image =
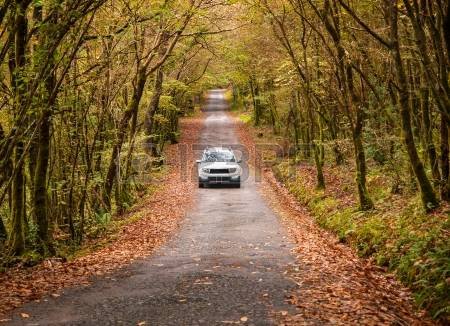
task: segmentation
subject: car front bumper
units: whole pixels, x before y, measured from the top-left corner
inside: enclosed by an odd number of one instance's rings
[[[240,179],[240,175],[200,175],[199,178],[199,183],[206,184],[240,184],[241,180]]]

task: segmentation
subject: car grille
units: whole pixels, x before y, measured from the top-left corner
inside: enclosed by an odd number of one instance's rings
[[[230,181],[230,177],[210,177],[209,176],[208,181],[217,182],[226,182]]]
[[[210,173],[213,174],[227,174],[229,173],[229,169],[210,169]]]

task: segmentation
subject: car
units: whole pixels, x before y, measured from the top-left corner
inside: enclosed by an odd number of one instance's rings
[[[241,181],[242,169],[240,165],[241,161],[237,159],[232,149],[220,147],[209,147],[204,150],[202,156],[201,160],[197,160],[199,183],[200,188],[215,184],[228,185],[232,185],[240,189]]]

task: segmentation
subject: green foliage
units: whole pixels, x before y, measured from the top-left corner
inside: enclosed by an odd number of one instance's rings
[[[319,191],[310,188],[300,176],[294,179],[288,175],[288,163],[284,162],[274,167],[277,178],[284,182],[291,193],[295,195],[299,202],[307,206],[319,225],[336,233],[340,241],[349,243],[361,257],[373,257],[379,265],[386,266],[397,274],[400,280],[414,291],[414,296],[419,307],[428,309],[435,318],[446,315],[450,310],[450,236],[450,213],[444,221],[440,216],[428,215],[421,209],[420,201],[416,199],[404,207],[397,207],[393,210],[389,209],[367,212],[359,212],[356,207],[341,207],[338,200]],[[389,195],[382,186],[374,187],[374,192],[380,194],[374,197],[381,201]]]
[[[251,123],[253,118],[251,114],[245,113],[243,113],[239,115],[239,120],[246,124],[250,124]]]
[[[28,230],[27,238],[32,248],[36,246],[38,242],[38,234],[37,236],[38,231],[38,227],[34,221],[32,220],[31,219],[28,223]]]
[[[369,218],[364,222],[359,224],[355,233],[356,239],[355,239],[358,252],[361,256],[367,257],[372,255],[376,253],[381,250],[383,246],[389,238],[389,230],[382,217],[378,216],[375,214]],[[366,216],[361,217],[366,219]]]
[[[96,224],[100,225],[103,229],[104,228],[110,223],[111,219],[111,215],[109,212],[105,212],[101,211],[95,214],[95,218]]]

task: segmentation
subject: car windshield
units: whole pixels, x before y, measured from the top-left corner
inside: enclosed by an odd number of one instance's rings
[[[206,152],[205,154],[204,161],[209,162],[235,162],[235,158],[232,152],[226,151],[217,151],[215,152]]]

